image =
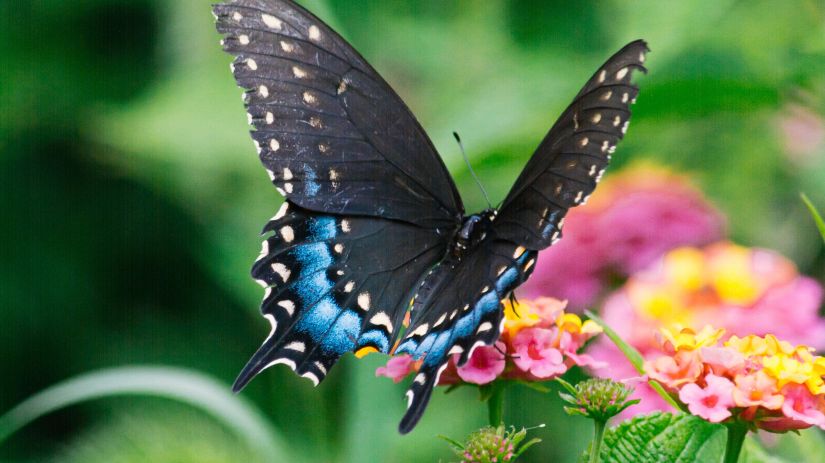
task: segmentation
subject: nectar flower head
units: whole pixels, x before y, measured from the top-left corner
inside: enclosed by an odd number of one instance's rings
[[[646,268],[630,277],[626,283],[606,299],[601,314],[604,321],[650,362],[659,356],[663,348],[669,354],[690,348],[698,350],[717,375],[723,373],[737,359],[729,353],[704,349],[716,342],[716,333],[702,331],[710,323],[725,332],[719,337],[744,356],[782,353],[792,356],[795,344],[809,345],[818,350],[825,350],[825,320],[818,313],[823,300],[823,288],[814,280],[799,274],[791,261],[775,252],[757,248],[747,248],[728,242],[719,242],[703,248],[684,247],[671,250]],[[611,364],[611,369],[604,373],[615,380],[636,376],[636,371],[613,344],[600,338],[586,352]],[[645,398],[634,411],[670,410],[670,406],[647,385],[640,383],[634,396]],[[668,332],[660,332],[661,327],[668,327]]]
[[[601,332],[601,327],[589,319],[584,321],[577,315],[564,313],[565,302],[550,298],[540,298],[534,301],[526,300],[514,304],[509,301],[504,301],[504,329],[499,340],[492,346],[480,346],[474,349],[465,365],[458,366],[459,354],[453,355],[439,379],[439,386],[463,383],[481,385],[487,384],[499,378],[516,379],[531,381],[550,379],[563,374],[574,365],[587,366],[597,368],[603,365],[589,356],[578,352],[587,341]],[[387,365],[376,370],[376,375],[389,377],[397,382],[419,369],[422,359],[414,359],[408,355],[399,355],[391,358]]]
[[[648,376],[658,381],[681,401],[693,414],[715,423],[731,420],[749,422],[756,427],[774,432],[779,432],[816,426],[825,429],[825,359],[813,354],[808,346],[795,346],[772,335],[762,337],[750,335],[743,338],[733,337],[720,345],[716,335],[712,345],[706,345],[697,350],[686,349],[674,351],[664,348],[660,357],[644,363]]]
[[[605,422],[629,407],[639,402],[639,400],[628,400],[629,395],[633,392],[632,388],[620,382],[602,378],[594,378],[583,381],[573,386],[560,378],[556,379],[570,394],[560,393],[561,398],[571,406],[564,406],[565,411],[571,415],[581,415],[601,422]]]

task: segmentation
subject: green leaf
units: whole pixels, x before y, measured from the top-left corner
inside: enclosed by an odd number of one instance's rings
[[[825,241],[825,222],[820,214],[808,197],[804,193],[800,193],[801,198],[809,210],[824,241]]]
[[[709,423],[692,415],[656,412],[645,415],[640,415],[611,428],[605,433],[599,460],[604,463],[685,463],[720,462],[725,446],[726,429],[721,425]],[[579,461],[588,461],[590,451],[585,451]]]
[[[206,411],[244,439],[248,446],[260,456],[262,461],[298,461],[289,457],[286,444],[275,432],[267,421],[245,400],[230,393],[230,387],[202,374],[190,370],[166,367],[130,366],[100,370],[76,376],[53,385],[31,396],[0,417],[0,444],[24,426],[41,417],[57,410],[86,401],[118,395],[142,395],[168,398],[192,405]]]
[[[641,354],[635,348],[628,344],[611,328],[599,317],[591,311],[588,310],[584,312],[588,317],[600,325],[604,331],[605,335],[614,343],[631,363],[636,370],[640,375],[644,375],[644,360]],[[658,382],[650,379],[648,383],[661,397],[677,410],[684,411],[684,408],[670,396]]]

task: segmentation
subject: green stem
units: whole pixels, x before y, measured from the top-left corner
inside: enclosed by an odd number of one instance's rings
[[[606,426],[606,421],[594,420],[594,435],[593,442],[590,453],[589,463],[598,463],[600,456],[600,450],[602,443]]]
[[[740,454],[748,429],[745,424],[735,422],[726,425],[727,429],[727,440],[725,452],[724,463],[737,463],[739,459]]]
[[[502,424],[503,420],[504,397],[505,385],[501,382],[495,382],[490,386],[493,388],[490,396],[488,400],[488,413],[490,426],[497,427]]]

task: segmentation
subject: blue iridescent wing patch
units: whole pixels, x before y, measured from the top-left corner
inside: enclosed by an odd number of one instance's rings
[[[388,353],[407,309],[411,291],[422,274],[441,258],[445,244],[433,231],[398,222],[360,217],[345,217],[313,213],[287,202],[263,230],[270,235],[264,242],[261,254],[253,266],[252,275],[266,290],[260,311],[271,323],[271,332],[236,380],[234,388],[238,390],[266,367],[283,363],[317,385],[342,354],[352,351]]]
[[[438,382],[441,373],[452,355],[458,356],[458,365],[465,364],[476,347],[493,344],[499,337],[503,328],[503,316],[501,301],[528,278],[534,267],[537,253],[506,241],[487,239],[460,262],[439,264],[422,282],[413,302],[410,328],[396,349],[397,354],[406,353],[423,360],[421,368],[407,392],[408,407],[398,429],[403,433],[409,432],[419,420],[426,406],[433,388]]]

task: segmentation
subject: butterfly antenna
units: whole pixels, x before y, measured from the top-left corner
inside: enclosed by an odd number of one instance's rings
[[[457,132],[452,132],[460,148],[461,153],[470,172],[475,181],[482,192],[489,207],[493,208],[487,193],[473,169],[467,156],[462,142]]]

